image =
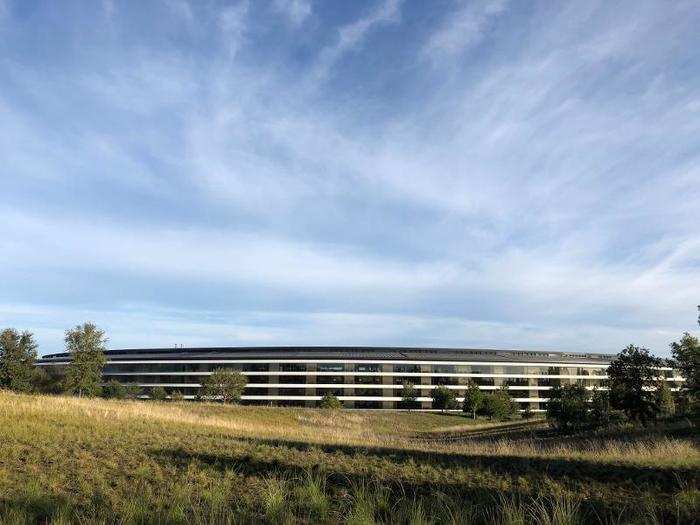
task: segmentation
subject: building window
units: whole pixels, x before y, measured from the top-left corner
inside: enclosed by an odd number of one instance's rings
[[[316,369],[320,372],[339,372],[344,371],[344,365],[341,363],[319,363]]]

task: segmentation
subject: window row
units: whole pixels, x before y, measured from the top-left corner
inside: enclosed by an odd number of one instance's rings
[[[105,373],[163,372],[171,373],[184,372],[208,372],[218,368],[236,371],[252,372],[309,373],[349,372],[370,373],[382,372],[414,374],[419,373],[467,374],[542,375],[604,376],[607,371],[603,368],[507,366],[455,365],[419,365],[411,364],[385,365],[373,363],[357,363],[353,364],[335,363],[282,363],[278,364],[260,363],[178,363],[148,363],[136,364],[108,363],[105,368]],[[667,375],[672,375],[670,370]]]

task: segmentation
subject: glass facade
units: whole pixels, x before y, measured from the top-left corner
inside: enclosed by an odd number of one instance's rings
[[[243,359],[189,359],[183,358],[141,359],[136,352],[133,358],[109,359],[103,373],[105,381],[116,380],[126,384],[138,384],[146,396],[154,386],[163,386],[169,394],[177,390],[190,399],[198,396],[202,379],[218,368],[240,372],[248,377],[248,385],[243,392],[243,402],[297,406],[315,406],[323,395],[331,393],[339,397],[349,408],[396,408],[401,399],[401,389],[405,382],[415,386],[421,408],[430,408],[431,390],[441,384],[456,391],[459,401],[471,381],[487,392],[505,385],[522,409],[545,410],[548,390],[558,385],[579,384],[591,389],[605,386],[607,360],[602,358],[586,363],[555,362],[559,354],[499,353],[499,362],[486,359],[494,352],[480,351],[464,352],[472,356],[472,362],[467,358],[462,362],[440,362],[438,349],[415,351],[436,360],[387,359],[381,360],[340,358],[336,361],[319,359],[275,359],[278,353],[247,362]],[[678,379],[673,370],[665,369],[659,373],[672,383]],[[38,366],[53,365],[53,370],[61,370],[60,364],[43,358]],[[531,363],[517,361],[520,354],[539,359]],[[506,354],[513,357],[511,361],[503,360]]]

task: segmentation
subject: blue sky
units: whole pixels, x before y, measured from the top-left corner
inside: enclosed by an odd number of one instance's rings
[[[34,331],[44,353],[62,350],[63,330],[88,319],[107,329],[111,347],[202,345],[342,344],[463,346],[615,352],[631,342],[663,354],[682,331],[695,329],[700,292],[700,7],[696,1],[651,2],[361,1],[265,0],[226,2],[180,0],[49,2],[0,0],[0,324]]]

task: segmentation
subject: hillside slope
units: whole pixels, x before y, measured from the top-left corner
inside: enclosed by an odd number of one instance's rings
[[[673,438],[659,434],[581,441],[484,439],[452,441],[425,439],[429,432],[471,422],[466,418],[436,414],[243,407],[188,403],[164,403],[18,395],[0,392],[0,522],[28,522],[183,523],[291,523],[300,522],[491,523],[519,516],[545,524],[561,514],[583,522],[647,522],[653,517],[656,521],[693,522],[700,499],[700,454],[695,437]]]

